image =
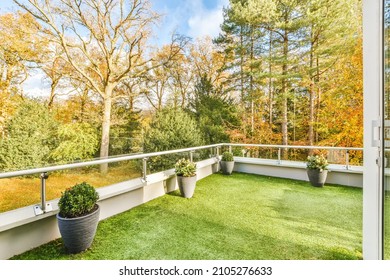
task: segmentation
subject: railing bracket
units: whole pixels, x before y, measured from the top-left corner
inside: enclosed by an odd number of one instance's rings
[[[44,213],[53,211],[52,204],[50,203],[46,203],[45,211],[42,210],[41,205],[35,205],[34,208],[34,212],[36,216],[44,214]]]

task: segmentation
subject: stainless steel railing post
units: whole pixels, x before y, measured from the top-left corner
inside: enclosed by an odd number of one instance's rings
[[[146,158],[143,158],[142,177],[142,179],[145,183],[147,180],[147,162],[148,158],[144,157]]]
[[[48,177],[48,176],[47,172],[44,172],[40,174],[41,182],[41,210],[44,212],[46,212],[46,180]]]
[[[39,205],[35,205],[34,208],[34,212],[36,216],[41,215],[48,212],[53,211],[51,203],[47,203],[46,200],[46,179],[48,179],[48,174],[47,172],[43,172],[40,174],[41,184],[41,202]]]

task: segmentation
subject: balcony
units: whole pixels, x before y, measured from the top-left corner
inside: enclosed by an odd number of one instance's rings
[[[350,165],[348,152],[361,149],[324,147],[320,149],[337,150],[345,154],[342,164],[332,164],[329,180],[325,188],[314,188],[307,182],[304,163],[282,159],[284,146],[219,144],[209,146],[116,158],[0,174],[1,178],[61,170],[110,162],[127,161],[143,158],[143,173],[141,177],[99,188],[102,220],[92,249],[77,255],[67,255],[62,245],[56,223],[57,201],[45,201],[45,185],[43,180],[41,204],[20,208],[0,214],[0,258],[31,259],[362,259],[362,188],[362,167]],[[179,196],[173,169],[151,174],[147,173],[147,158],[177,153],[186,153],[191,159],[198,150],[210,150],[210,158],[198,161],[198,185],[193,199],[185,199]],[[236,158],[235,173],[231,176],[224,176],[217,173],[219,166],[219,155],[222,149],[249,148],[275,149],[275,158],[262,159],[250,157],[247,152]],[[290,147],[289,150],[300,149],[318,149],[319,147]],[[355,187],[339,186],[343,184]]]

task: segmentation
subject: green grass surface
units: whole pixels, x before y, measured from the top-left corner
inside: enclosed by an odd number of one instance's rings
[[[385,194],[384,211],[384,228],[385,226],[384,235],[384,259],[389,260],[390,260],[390,193],[388,190]]]
[[[275,178],[246,174],[235,173],[230,176],[215,174],[199,181],[193,198],[187,199],[180,197],[177,191],[100,222],[95,240],[91,248],[83,253],[72,255],[67,255],[60,239],[15,257],[15,259],[201,259],[362,259],[362,189],[328,185],[323,188],[313,188],[306,182]]]

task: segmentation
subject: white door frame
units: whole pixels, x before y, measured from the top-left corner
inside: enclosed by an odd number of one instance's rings
[[[381,129],[372,124],[374,120],[381,124],[382,108],[382,99],[383,81],[382,77],[383,65],[382,59],[383,49],[382,43],[383,39],[383,18],[382,13],[383,0],[363,0],[363,68],[364,115],[364,151],[363,155],[364,159],[363,188],[363,259],[374,259],[378,260],[383,258],[382,219],[382,171],[380,166],[382,162],[380,154],[382,142],[374,143],[381,138]]]

